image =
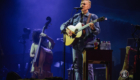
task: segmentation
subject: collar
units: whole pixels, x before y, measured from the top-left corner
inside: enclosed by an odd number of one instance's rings
[[[89,15],[89,10],[84,16],[88,17]],[[82,12],[81,13],[82,15]]]

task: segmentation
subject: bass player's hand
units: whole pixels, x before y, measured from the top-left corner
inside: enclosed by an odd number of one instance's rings
[[[45,37],[48,36],[44,33],[41,33],[40,36],[41,37]]]

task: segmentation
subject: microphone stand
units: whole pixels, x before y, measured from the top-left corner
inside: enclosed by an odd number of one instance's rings
[[[64,80],[65,80],[65,41],[63,41],[63,48],[64,46],[63,50],[64,49],[63,53],[64,57],[64,75],[63,73]]]
[[[26,48],[26,42],[25,38],[22,38],[23,41],[19,40],[20,41],[18,42],[23,44],[23,56],[22,54],[23,57],[22,58],[23,60],[21,65],[23,65],[21,68],[23,70],[21,72],[22,76],[20,77],[24,78],[25,77],[24,72],[24,66],[23,68],[24,65],[24,61],[25,57],[24,59]]]
[[[64,59],[63,57],[64,65],[64,72],[63,76],[64,80],[65,80],[65,42],[64,38],[57,38],[57,40],[59,40],[63,42],[63,50],[64,48],[63,53],[63,55]],[[60,64],[61,66],[61,63]]]

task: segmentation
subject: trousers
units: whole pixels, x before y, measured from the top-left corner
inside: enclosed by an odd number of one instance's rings
[[[83,56],[82,51],[77,50],[73,48],[72,49],[73,56],[73,60],[74,62],[76,57],[77,59],[77,60],[74,66],[76,68],[74,69],[75,75],[75,80],[80,80],[84,79],[82,78],[83,64]],[[94,80],[93,69],[93,64],[88,64],[88,80]]]

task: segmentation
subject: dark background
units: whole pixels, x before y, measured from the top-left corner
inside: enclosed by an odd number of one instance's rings
[[[46,22],[46,16],[50,16],[52,20],[51,23],[53,25],[49,25],[49,28],[44,32],[54,40],[56,44],[53,50],[54,54],[54,59],[55,59],[52,66],[52,71],[54,75],[54,76],[58,76],[62,77],[63,75],[62,67],[60,67],[59,62],[64,60],[63,59],[63,45],[62,41],[56,39],[58,38],[62,38],[62,34],[60,34],[60,25],[64,22],[69,19],[72,11],[73,10],[73,15],[75,12],[72,7],[79,7],[80,5],[80,0],[0,0],[0,36],[1,56],[1,63],[0,68],[1,70],[4,65],[9,71],[17,71],[18,64],[21,64],[22,68],[29,60],[29,51],[31,46],[32,40],[31,35],[33,30],[36,29],[42,29],[44,25]],[[92,1],[92,5],[90,10],[89,11],[97,15],[100,17],[104,16],[108,18],[108,20],[106,21],[100,22],[101,32],[97,37],[101,39],[101,41],[110,41],[113,52],[112,60],[113,60],[114,65],[114,70],[122,68],[122,66],[118,67],[118,64],[119,66],[121,62],[120,52],[121,54],[120,48],[125,48],[127,44],[127,40],[128,38],[132,38],[132,32],[135,28],[130,24],[139,25],[140,25],[140,9],[139,0],[90,0]],[[29,28],[31,29],[31,33],[29,35],[29,39],[26,39],[25,47],[25,49],[23,44],[18,41],[22,41],[21,35],[25,33],[23,32],[23,28]],[[66,47],[66,58],[67,56],[66,68],[67,69],[69,68],[72,62],[71,49],[70,47]],[[119,72],[117,72],[113,74],[118,76],[119,76]],[[66,69],[66,75],[67,77],[67,71]]]

